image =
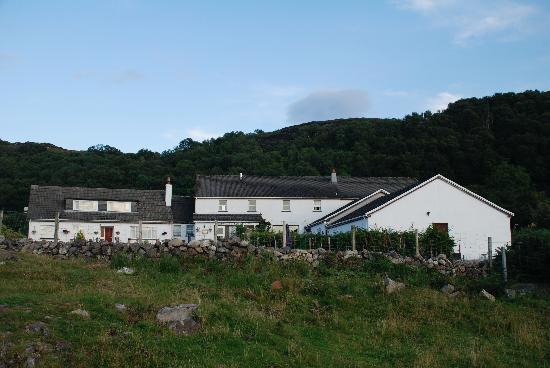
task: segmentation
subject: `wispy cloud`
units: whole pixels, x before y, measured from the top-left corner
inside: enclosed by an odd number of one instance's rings
[[[187,131],[187,136],[191,138],[196,141],[201,141],[208,140],[208,139],[220,137],[222,135],[219,133],[217,133],[206,131],[200,128],[192,128]]]
[[[305,122],[319,120],[326,120],[339,118],[362,117],[366,115],[368,104],[368,99],[367,92],[360,90],[339,90],[335,91],[317,91],[291,104],[288,109],[287,115],[290,122]]]
[[[463,97],[459,94],[455,94],[448,92],[439,92],[436,96],[428,98],[426,102],[426,108],[433,112],[442,111],[446,109],[450,103],[454,102]]]
[[[454,43],[463,46],[467,45],[473,41],[493,36],[509,39],[519,37],[533,28],[534,21],[542,14],[542,10],[531,4],[512,0],[486,0],[482,1],[472,0],[390,0],[398,9],[413,11],[419,13],[433,25],[451,30]]]
[[[145,77],[141,72],[131,69],[127,69],[123,71],[114,76],[113,76],[111,80],[116,83],[123,84],[134,81],[136,81],[144,79]]]

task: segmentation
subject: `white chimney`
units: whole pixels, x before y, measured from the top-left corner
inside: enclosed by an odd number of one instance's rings
[[[165,188],[165,204],[170,207],[172,202],[172,186],[170,181],[170,177],[168,177],[167,180]]]
[[[239,175],[241,181],[243,178],[243,173],[241,173]]]
[[[332,170],[331,178],[331,182],[332,184],[336,184],[337,182],[337,177],[335,169]]]

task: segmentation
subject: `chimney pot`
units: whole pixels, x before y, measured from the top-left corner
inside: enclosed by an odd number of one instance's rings
[[[167,181],[165,187],[165,205],[169,207],[171,207],[172,201],[172,186],[171,181],[169,176],[167,179]]]
[[[336,170],[334,169],[332,170],[331,179],[331,183],[336,184],[337,182],[337,177]]]
[[[243,178],[243,174],[242,171],[239,175],[240,180],[244,179]]]

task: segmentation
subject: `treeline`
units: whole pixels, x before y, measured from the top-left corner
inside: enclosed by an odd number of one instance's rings
[[[196,174],[228,174],[283,175],[329,175],[332,168],[336,168],[339,175],[368,176],[409,176],[421,179],[440,173],[516,213],[513,222],[519,226],[550,227],[550,92],[528,91],[523,93],[497,94],[491,97],[463,99],[454,103],[442,113],[414,113],[402,119],[351,119],[308,123],[270,132],[258,130],[253,133],[231,132],[219,138],[201,142],[185,139],[174,149],[159,153],[143,149],[136,153],[126,154],[113,147],[100,145],[92,147],[85,151],[68,151],[50,144],[0,142],[0,208],[21,211],[27,204],[30,184],[121,188],[162,189],[164,176],[171,175],[177,194],[192,194]]]

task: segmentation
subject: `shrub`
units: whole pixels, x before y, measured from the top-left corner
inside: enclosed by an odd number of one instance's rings
[[[75,238],[75,240],[81,241],[85,241],[86,240],[84,234],[82,230],[79,230],[76,235]]]
[[[421,254],[426,254],[435,255],[443,253],[443,254],[450,255],[454,253],[453,249],[455,245],[454,239],[447,232],[441,231],[437,229],[431,226],[419,235],[419,241],[421,245]]]
[[[25,238],[25,235],[17,231],[11,229],[4,225],[2,225],[1,230],[1,235],[2,235],[8,240],[15,240],[23,238]]]
[[[507,266],[509,270],[510,276],[528,280],[539,281],[550,281],[550,229],[541,229],[525,228],[513,233],[511,246],[507,247]],[[501,257],[497,256],[496,261],[497,268],[499,266]]]

